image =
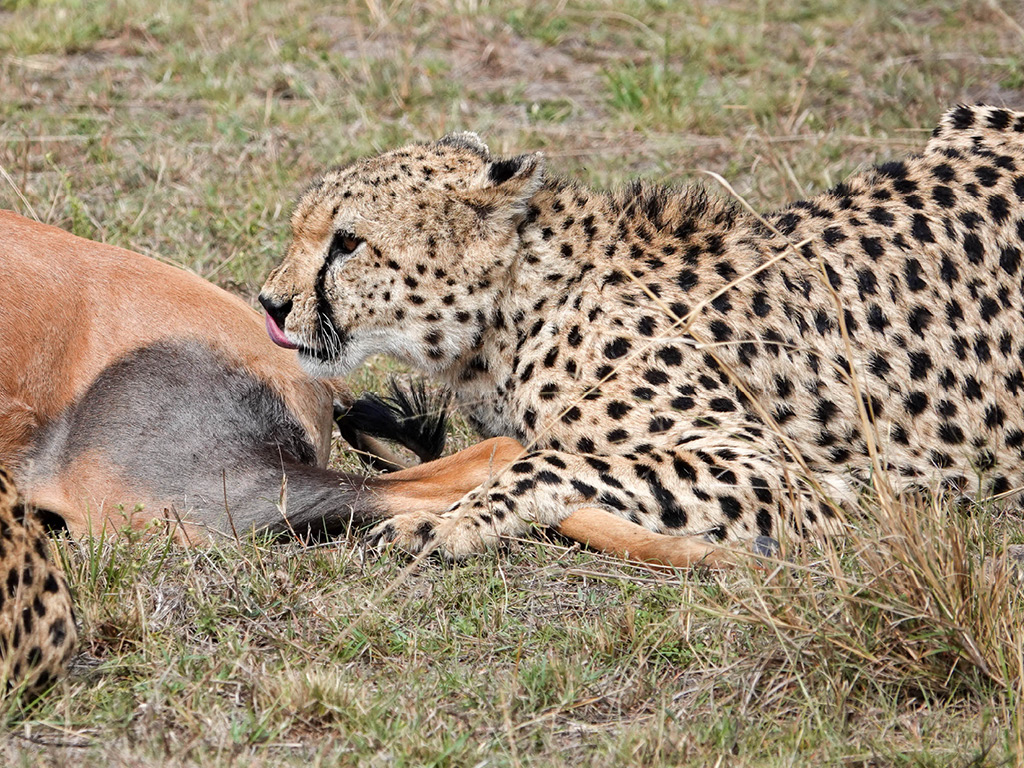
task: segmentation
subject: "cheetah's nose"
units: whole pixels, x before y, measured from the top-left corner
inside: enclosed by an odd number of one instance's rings
[[[274,343],[285,348],[295,349],[296,345],[288,339],[283,330],[284,323],[293,305],[292,299],[278,303],[265,294],[260,294],[259,300],[266,312],[266,325],[269,336]]]

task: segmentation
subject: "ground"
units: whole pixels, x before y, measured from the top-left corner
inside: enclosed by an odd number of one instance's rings
[[[7,706],[0,755],[8,765],[256,765],[361,764],[616,765],[996,765],[1020,759],[1024,737],[1020,660],[1024,629],[1019,598],[966,567],[1020,530],[1020,520],[994,519],[989,510],[926,504],[909,510],[884,497],[864,500],[887,533],[867,529],[834,559],[807,560],[807,569],[723,576],[654,574],[543,541],[452,567],[366,558],[352,541],[300,553],[294,546],[251,544],[195,554],[151,544],[59,544],[81,617],[81,654],[71,676],[33,709]],[[922,146],[939,115],[957,101],[1024,106],[1023,15],[1015,4],[994,2],[637,2],[352,2],[331,10],[315,2],[220,4],[140,1],[131,4],[0,2],[0,206],[184,265],[251,300],[285,247],[291,203],[315,171],[387,147],[460,129],[478,130],[500,152],[542,150],[556,171],[605,187],[639,176],[676,184],[717,172],[757,208],[773,207],[826,188],[857,168]],[[390,367],[379,361],[355,377],[357,387],[378,387]],[[472,439],[460,424],[455,446]]]

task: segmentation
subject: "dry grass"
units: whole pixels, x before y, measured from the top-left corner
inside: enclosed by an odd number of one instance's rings
[[[1004,765],[1022,760],[1022,600],[1009,578],[989,579],[981,563],[1019,535],[1020,520],[993,509],[926,499],[895,500],[881,487],[843,547],[767,573],[657,575],[554,543],[528,542],[456,567],[367,559],[355,541],[312,549],[262,542],[195,553],[146,542],[59,543],[82,618],[82,655],[72,676],[31,709],[6,707],[0,759],[6,765],[665,765]],[[820,191],[864,164],[920,147],[942,109],[961,100],[1022,106],[1024,15],[1010,2],[694,1],[494,0],[236,3],[143,1],[106,3],[0,0],[0,204],[81,233],[180,263],[251,299],[285,244],[290,201],[317,170],[374,150],[456,129],[478,130],[496,150],[544,149],[552,168],[604,187],[637,176],[684,184],[704,170],[718,173],[757,208]],[[354,377],[355,386],[377,388],[393,366],[380,360]],[[460,424],[456,443],[472,439]]]

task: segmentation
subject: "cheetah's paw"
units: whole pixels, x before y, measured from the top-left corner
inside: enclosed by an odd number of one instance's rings
[[[394,516],[375,525],[366,536],[368,546],[381,552],[392,545],[412,555],[416,555],[428,549],[436,552],[446,559],[457,560],[471,554],[483,552],[498,537],[472,518],[437,514],[428,512],[411,512]]]

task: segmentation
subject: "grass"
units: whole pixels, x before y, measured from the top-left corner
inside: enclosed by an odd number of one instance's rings
[[[882,494],[868,503],[872,521],[835,551],[765,574],[656,574],[551,542],[528,542],[454,566],[366,557],[354,540],[311,549],[259,541],[194,553],[143,541],[59,543],[82,619],[82,651],[72,675],[33,707],[5,706],[0,758],[4,765],[557,765],[920,766],[1020,764],[1024,750],[1021,599],[1008,579],[992,581],[979,564],[1021,529],[1019,518],[927,500],[898,503]],[[191,268],[251,300],[285,246],[290,202],[317,171],[375,150],[460,129],[478,130],[496,151],[544,150],[551,168],[603,187],[641,176],[681,185],[718,172],[757,207],[768,208],[828,187],[860,166],[920,147],[941,111],[960,100],[1021,105],[1023,18],[1010,2],[740,1],[461,0],[237,3],[142,1],[105,3],[0,0],[0,206]],[[378,388],[394,366],[379,360],[352,378],[358,388]],[[457,425],[456,448],[473,439],[465,425]]]

